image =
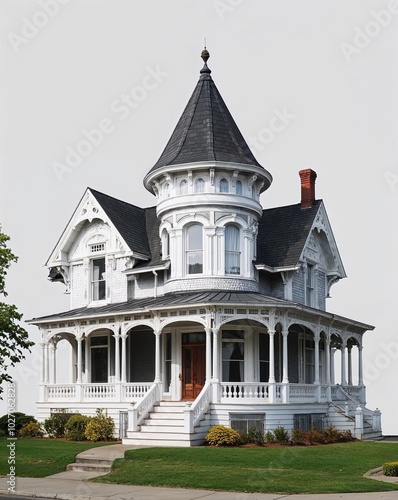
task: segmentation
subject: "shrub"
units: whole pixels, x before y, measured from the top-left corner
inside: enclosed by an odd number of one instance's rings
[[[210,428],[205,438],[205,442],[210,445],[219,446],[236,446],[240,444],[240,436],[238,432],[228,427],[221,425],[217,425]]]
[[[307,440],[307,436],[306,435],[307,433],[300,429],[293,429],[291,433],[291,440],[292,444],[297,445],[302,445],[306,444]]]
[[[75,441],[86,441],[85,430],[87,425],[90,419],[89,417],[76,413],[70,417],[68,421],[65,426],[65,436],[68,440]]]
[[[248,433],[240,433],[240,438],[241,444],[256,444],[260,446],[264,445],[265,440],[264,433],[257,429],[253,426],[249,428]]]
[[[268,431],[265,434],[264,438],[266,443],[269,444],[271,444],[275,443],[275,437],[273,433],[274,432]]]
[[[37,422],[33,416],[20,412],[15,412],[9,415],[7,413],[0,418],[0,430],[2,431],[2,435],[5,436],[15,437],[24,425],[30,422]]]
[[[65,436],[65,427],[67,422],[71,416],[70,414],[63,412],[58,413],[53,413],[49,418],[44,421],[44,428],[48,436],[56,438],[61,438]]]
[[[36,422],[31,422],[24,424],[20,430],[19,429],[18,437],[23,438],[38,438],[43,437],[44,433],[42,429],[42,425]]]
[[[287,431],[281,426],[279,426],[275,428],[273,432],[275,439],[276,442],[279,443],[284,444],[288,442],[289,440],[289,436]]]
[[[395,462],[387,462],[383,464],[383,468],[382,471],[383,475],[389,476],[398,477],[398,461],[393,461]]]
[[[307,439],[310,444],[324,444],[327,442],[327,438],[324,432],[320,431],[316,428],[312,428],[311,430],[306,433]]]
[[[87,440],[92,441],[108,441],[113,439],[114,423],[113,419],[111,417],[107,417],[103,410],[104,409],[96,409],[96,416],[91,418],[88,422],[85,431],[85,436]]]

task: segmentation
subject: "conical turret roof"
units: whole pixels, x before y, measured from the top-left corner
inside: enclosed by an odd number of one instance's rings
[[[200,78],[186,107],[177,125],[160,158],[148,174],[150,174],[167,165],[176,165],[188,163],[213,161],[228,162],[255,166],[263,168],[256,160],[235,122],[211,77],[211,71],[207,65],[208,53],[206,49],[202,53],[202,57],[205,62],[204,66],[200,72]]]

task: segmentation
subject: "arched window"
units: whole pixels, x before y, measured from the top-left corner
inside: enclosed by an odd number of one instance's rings
[[[220,192],[223,193],[228,193],[229,191],[229,184],[227,180],[223,178],[223,179],[220,180]]]
[[[231,225],[227,225],[225,228],[225,274],[240,274],[240,232],[237,226]]]
[[[186,230],[186,274],[199,274],[203,273],[203,230],[202,225],[198,224],[193,224],[188,226]]]
[[[242,189],[242,182],[239,180],[237,180],[236,183],[236,194],[241,195],[242,195],[243,190]]]
[[[203,193],[205,190],[205,182],[202,178],[198,178],[200,179],[197,179],[195,185],[195,189],[196,193]]]
[[[188,183],[185,179],[181,181],[179,186],[180,188],[180,194],[183,195],[188,194]]]
[[[164,187],[164,194],[165,198],[169,198],[170,196],[170,184],[168,183],[166,183]]]
[[[162,235],[162,259],[166,259],[170,254],[170,239],[169,234],[167,230],[163,230]]]

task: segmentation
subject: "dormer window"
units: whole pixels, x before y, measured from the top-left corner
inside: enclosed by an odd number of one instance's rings
[[[106,290],[105,267],[105,258],[101,258],[97,259],[92,259],[92,301],[98,301],[106,299]]]
[[[229,191],[229,185],[228,181],[224,178],[220,180],[220,193],[228,193]]]
[[[201,224],[193,224],[188,226],[186,230],[186,270],[187,274],[199,274],[203,273],[203,228]]]

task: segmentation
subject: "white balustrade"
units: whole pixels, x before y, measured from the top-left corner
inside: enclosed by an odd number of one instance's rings
[[[82,384],[83,390],[83,399],[86,400],[98,399],[107,400],[115,399],[116,395],[116,389],[115,384],[109,384],[103,383],[105,384]]]
[[[229,400],[234,399],[234,400],[241,399],[261,399],[267,401],[269,400],[269,383],[221,383],[222,391],[222,397]]]
[[[194,428],[208,411],[210,406],[211,400],[211,386],[210,382],[206,382],[206,383],[199,395],[194,402],[190,407],[184,410],[184,423],[185,431],[190,433],[194,432]]]
[[[289,397],[290,401],[296,400],[300,400],[315,399],[317,395],[317,386],[310,384],[289,384]]]
[[[159,384],[154,383],[146,394],[143,399],[142,399],[129,409],[129,431],[137,431],[139,426],[150,412],[155,404],[159,402],[160,398],[160,391]]]
[[[76,384],[58,384],[56,385],[47,385],[47,401],[62,400],[67,400],[69,401],[75,399],[76,395]]]
[[[148,382],[149,383],[131,383],[123,384],[123,395],[124,401],[135,400],[140,399],[144,397],[151,387],[152,383]]]

